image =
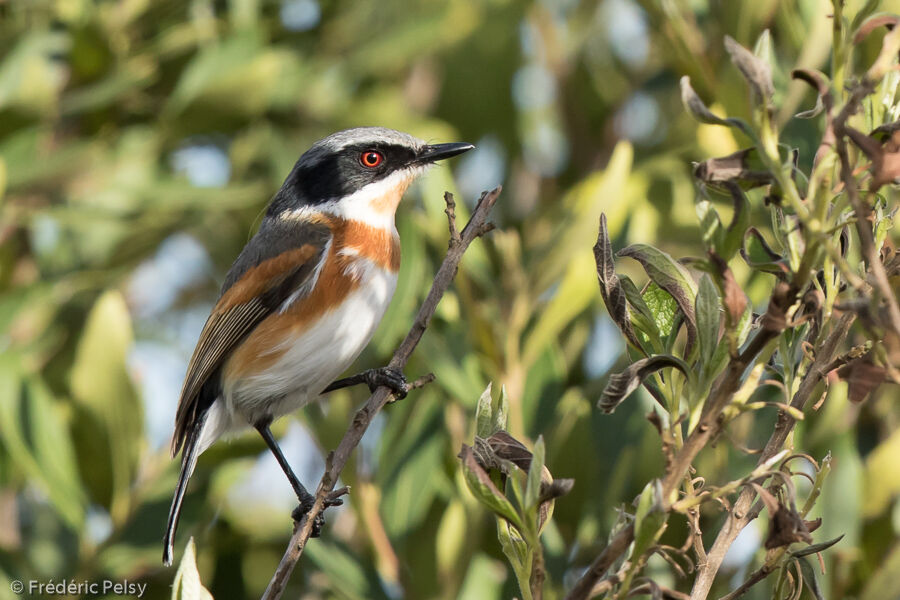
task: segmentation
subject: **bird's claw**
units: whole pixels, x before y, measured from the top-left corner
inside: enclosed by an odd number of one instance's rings
[[[310,537],[315,538],[320,536],[325,522],[324,509],[331,507],[343,505],[343,500],[340,498],[329,498],[325,500],[323,510],[315,517]],[[310,494],[305,497],[301,498],[297,507],[293,510],[291,515],[293,520],[298,523],[310,512],[315,502],[315,498]]]
[[[365,379],[371,393],[381,386],[389,387],[398,400],[406,397],[409,390],[409,385],[404,375],[401,370],[393,367],[382,367],[375,369],[371,369],[365,372]]]

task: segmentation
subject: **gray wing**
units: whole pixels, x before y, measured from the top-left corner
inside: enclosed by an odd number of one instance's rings
[[[237,345],[264,319],[273,312],[288,298],[312,279],[319,265],[325,258],[331,237],[331,230],[325,225],[307,223],[266,221],[244,249],[227,274],[220,296],[203,329],[189,364],[179,401],[172,444],[172,455],[177,454],[189,433],[202,415],[220,394],[219,369]]]

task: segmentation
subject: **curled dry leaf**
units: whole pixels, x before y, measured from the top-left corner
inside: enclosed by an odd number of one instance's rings
[[[814,159],[815,165],[826,156],[830,149],[834,147],[836,140],[833,124],[833,97],[829,80],[825,75],[815,69],[797,69],[791,72],[792,78],[806,82],[817,91],[817,108],[821,107],[825,113],[825,129]],[[820,111],[814,110],[795,115],[802,118],[810,118],[817,115]]]
[[[731,125],[728,120],[721,118],[712,113],[696,92],[691,85],[689,76],[685,75],[680,80],[681,95],[682,101],[687,111],[697,120],[703,123],[727,126]]]
[[[609,414],[642,383],[643,379],[652,373],[668,367],[676,368],[687,376],[689,368],[682,360],[670,355],[656,355],[651,357],[638,360],[623,371],[610,377],[598,403],[598,407],[604,412]]]
[[[792,303],[795,295],[793,288],[785,282],[779,280],[776,284],[771,295],[768,307],[766,312],[763,316],[760,323],[762,329],[779,333],[787,327],[787,319],[786,314]]]
[[[851,361],[837,370],[837,375],[848,383],[849,400],[854,403],[861,403],[887,379],[887,370],[883,367],[874,364],[867,355],[864,359]]]
[[[531,466],[533,455],[524,444],[516,439],[505,430],[499,430],[485,440],[476,437],[474,457],[481,467],[487,470],[495,469],[500,471],[504,477],[509,476],[509,469],[507,465],[511,463],[527,474]],[[574,479],[554,479],[548,468],[543,465],[539,495],[540,511],[539,528],[541,528],[552,513],[552,506],[550,502],[569,493],[574,485]]]
[[[740,254],[747,265],[754,269],[773,274],[784,280],[789,273],[789,268],[784,258],[770,247],[759,230],[754,227],[749,227],[744,234]]]
[[[614,256],[607,227],[606,216],[601,213],[598,239],[593,249],[601,295],[610,317],[634,348],[645,354],[643,349],[632,326],[625,294],[619,279],[615,271]]]
[[[817,93],[818,98],[822,105],[822,107],[830,113],[833,107],[833,97],[830,84],[827,76],[815,69],[796,69],[791,72],[792,79],[803,81],[810,85]]]
[[[765,549],[771,549],[789,545],[795,542],[802,541],[808,543],[813,542],[806,523],[796,511],[779,502],[773,494],[758,484],[752,482],[751,485],[760,497],[770,516],[770,527],[765,543]]]
[[[713,158],[694,164],[693,175],[700,180],[709,184],[716,184],[734,181],[745,184],[749,187],[757,187],[771,183],[773,179],[771,173],[763,168],[756,148],[746,148],[722,157]]]
[[[814,540],[806,529],[805,521],[794,511],[782,504],[771,518],[769,531],[764,545],[767,550],[789,545],[796,542],[804,542],[808,544]]]
[[[873,191],[900,178],[900,130],[894,130],[888,135],[883,143],[873,136],[867,135],[849,126],[843,127],[850,138],[871,161],[870,170],[873,176],[872,187]]]

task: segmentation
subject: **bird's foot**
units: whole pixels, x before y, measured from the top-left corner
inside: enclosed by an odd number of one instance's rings
[[[324,509],[335,506],[339,506],[343,504],[343,500],[339,498],[330,496],[325,502],[323,509],[314,519],[310,537],[315,538],[320,536],[325,522]],[[299,499],[299,504],[292,512],[291,516],[296,523],[300,523],[304,516],[308,514],[313,507],[315,499],[312,495],[308,494]]]
[[[410,387],[405,376],[400,369],[392,367],[382,367],[368,370],[363,373],[365,381],[369,388],[370,392],[374,392],[378,387],[383,386],[388,387],[393,393],[398,400],[406,397]]]

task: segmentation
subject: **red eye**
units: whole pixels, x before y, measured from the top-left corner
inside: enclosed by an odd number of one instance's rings
[[[383,154],[374,150],[369,150],[364,152],[360,156],[360,163],[367,168],[375,168],[382,164],[384,160]]]

